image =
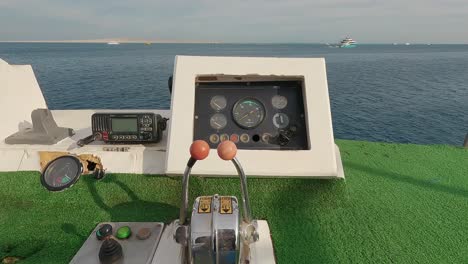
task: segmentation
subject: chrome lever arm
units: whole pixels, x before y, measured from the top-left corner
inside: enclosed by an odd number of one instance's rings
[[[192,167],[195,162],[194,160],[192,166],[189,166],[191,162],[192,158],[189,161],[189,163],[184,172],[182,183],[182,188],[183,186],[182,193],[182,203],[180,209],[179,220],[179,224],[183,225],[185,224],[187,212],[189,195],[189,182],[190,174]]]
[[[243,208],[243,218],[246,223],[251,223],[252,219],[248,190],[247,183],[247,178],[242,167],[240,163],[236,157],[235,156],[232,160],[232,161],[234,165],[235,166],[239,176],[241,185],[242,200]]]

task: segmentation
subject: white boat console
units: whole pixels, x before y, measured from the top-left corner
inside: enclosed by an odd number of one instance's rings
[[[201,139],[207,141],[213,153],[219,143],[226,140],[234,141],[239,149],[238,156],[249,176],[270,177],[344,178],[339,149],[334,143],[324,59],[302,58],[261,58],[177,56],[174,71],[171,110],[51,110],[57,126],[74,129],[75,134],[51,145],[6,144],[4,139],[14,133],[31,125],[31,110],[39,108],[48,108],[30,66],[12,66],[0,60],[0,79],[2,83],[1,111],[10,113],[0,133],[0,171],[20,171],[41,170],[39,152],[60,152],[77,155],[90,154],[99,157],[106,172],[182,175],[185,165],[186,150],[194,140]],[[92,133],[91,115],[98,112],[111,113],[151,113],[170,119],[159,143],[138,144],[124,141],[116,144],[107,144],[102,141],[95,141],[83,147],[78,147],[77,142]],[[207,160],[194,169],[193,175],[218,176],[231,176],[237,174],[234,168],[225,165],[211,154]]]

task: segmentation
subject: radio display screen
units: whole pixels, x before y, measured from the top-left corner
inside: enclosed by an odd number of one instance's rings
[[[112,128],[113,132],[138,132],[138,119],[136,118],[112,118]]]

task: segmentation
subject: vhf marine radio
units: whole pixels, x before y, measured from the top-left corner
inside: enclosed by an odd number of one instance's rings
[[[160,141],[162,137],[162,133],[166,128],[166,123],[168,119],[160,117],[162,115],[151,113],[94,113],[91,118],[92,130],[92,135],[78,141],[77,146],[83,146],[97,140],[101,140],[107,143],[122,143],[131,144],[156,143]]]

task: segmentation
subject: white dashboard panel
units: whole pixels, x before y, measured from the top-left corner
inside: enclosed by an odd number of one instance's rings
[[[303,91],[308,141],[311,149],[305,150],[252,150],[240,149],[237,156],[248,176],[269,177],[303,177],[326,178],[343,178],[344,176],[338,149],[334,143],[325,62],[324,58],[268,58],[177,56],[175,62],[171,110],[166,161],[166,174],[173,175],[183,174],[189,155],[188,151],[193,139],[195,87],[195,81],[199,75],[223,75],[256,76],[260,79],[264,76],[291,77],[303,76],[304,84]],[[192,170],[193,175],[220,176],[237,175],[234,167],[218,158],[216,150],[212,149],[208,158],[197,163]]]

